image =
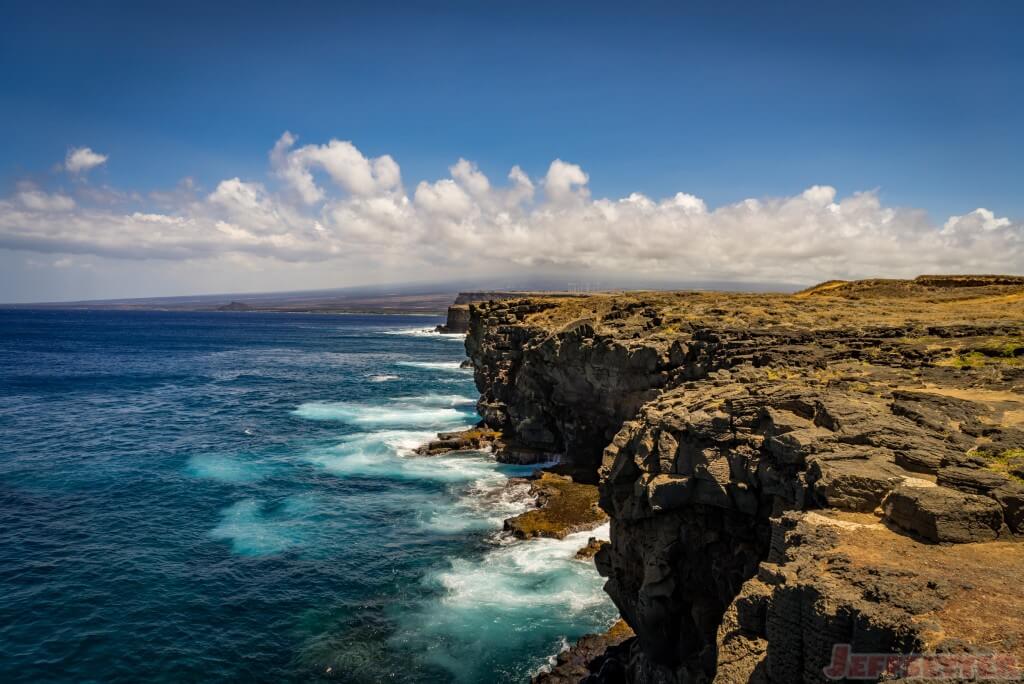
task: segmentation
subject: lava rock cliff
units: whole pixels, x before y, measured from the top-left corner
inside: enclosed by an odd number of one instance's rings
[[[854,653],[1024,655],[1024,603],[1011,588],[1024,558],[1024,402],[1024,279],[1005,276],[924,276],[912,281],[833,281],[797,294],[635,293],[554,299],[537,297],[470,304],[466,349],[474,365],[483,422],[525,453],[558,454],[576,479],[600,481],[601,506],[611,519],[611,540],[594,557],[607,591],[635,636],[590,659],[586,682],[813,682],[847,675],[831,666],[836,646]]]

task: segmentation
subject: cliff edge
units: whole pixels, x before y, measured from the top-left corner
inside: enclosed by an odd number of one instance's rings
[[[466,348],[474,365],[483,421],[525,452],[558,453],[574,479],[600,483],[601,506],[611,519],[611,542],[599,550],[594,560],[623,619],[637,635],[590,659],[586,682],[810,682],[849,678],[893,678],[955,674],[962,679],[1015,675],[1024,661],[1024,602],[1013,586],[1024,556],[1024,375],[1024,279],[1011,276],[923,276],[914,280],[832,281],[793,295],[692,292],[525,298],[470,304]]]

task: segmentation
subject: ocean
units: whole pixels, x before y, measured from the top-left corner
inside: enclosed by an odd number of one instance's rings
[[[416,458],[410,450],[442,430],[468,426],[476,421],[472,373],[458,366],[465,356],[461,338],[427,333],[440,319],[401,316],[0,310],[0,682],[274,681],[407,682],[523,682],[565,644],[586,633],[606,628],[617,616],[591,563],[574,560],[574,552],[602,529],[555,540],[514,541],[500,534],[502,519],[530,507],[525,486],[508,482],[531,468],[498,464],[486,453]]]

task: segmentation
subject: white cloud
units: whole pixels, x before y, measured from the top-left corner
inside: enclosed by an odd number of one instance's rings
[[[109,156],[97,153],[88,147],[72,148],[67,153],[64,165],[65,170],[71,173],[76,174],[86,172],[106,162]]]
[[[295,190],[305,203],[314,204],[325,199],[324,191],[317,185],[312,173],[312,169],[321,168],[340,187],[353,195],[368,196],[396,189],[401,184],[399,165],[388,154],[371,160],[366,157],[350,142],[333,139],[325,145],[307,145],[297,149],[291,149],[298,139],[289,132],[285,132],[275,145],[271,153],[271,159],[279,176]]]
[[[960,233],[971,234],[980,231],[992,231],[1011,226],[1009,219],[996,217],[992,211],[984,208],[978,208],[966,215],[950,217],[945,224],[943,232],[948,235],[954,235]]]
[[[475,208],[473,200],[463,188],[452,179],[443,179],[434,183],[422,182],[417,186],[415,193],[415,203],[424,210],[427,214],[457,220],[468,218]]]
[[[393,270],[392,280],[402,280],[426,267],[455,273],[469,269],[503,271],[537,267],[688,281],[711,280],[809,282],[837,277],[910,276],[925,272],[1021,272],[1024,267],[1024,225],[983,208],[933,225],[922,210],[886,207],[874,191],[839,196],[835,188],[818,184],[787,197],[745,199],[712,209],[698,196],[682,192],[660,199],[634,192],[621,198],[591,198],[588,175],[580,166],[556,159],[540,179],[532,179],[518,166],[511,168],[506,182],[495,186],[475,164],[462,158],[449,168],[450,177],[417,183],[411,197],[403,190],[399,165],[388,155],[370,159],[349,142],[337,141],[295,148],[296,137],[285,132],[270,153],[272,175],[267,183],[229,177],[204,195],[191,181],[170,192],[149,194],[150,200],[127,190],[116,203],[97,201],[78,183],[70,195],[23,183],[0,203],[0,248],[127,259],[208,260],[240,264],[256,258],[296,264],[337,263],[340,276],[378,266]],[[313,172],[324,174],[330,182],[320,185]]]
[[[449,168],[452,178],[456,181],[472,195],[477,198],[487,198],[490,192],[491,188],[489,181],[485,175],[481,173],[475,164],[464,159],[460,158],[456,164]]]
[[[590,177],[577,165],[564,162],[560,159],[556,159],[551,163],[544,180],[544,189],[549,200],[556,203],[560,203],[570,200],[585,200],[589,195],[586,185]]]
[[[59,193],[45,193],[32,184],[28,183],[20,183],[15,197],[19,204],[29,211],[50,213],[55,212],[64,212],[72,210],[75,206],[75,201],[69,196]]]

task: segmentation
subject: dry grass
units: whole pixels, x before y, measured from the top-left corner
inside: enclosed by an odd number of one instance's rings
[[[929,646],[953,638],[992,652],[1024,656],[1024,622],[1019,617],[1024,614],[1024,598],[1019,589],[1020,568],[1024,568],[1024,544],[1013,542],[994,542],[971,544],[939,545],[921,543],[907,536],[894,533],[879,525],[864,525],[841,532],[841,542],[832,553],[845,555],[853,564],[876,571],[883,570],[913,573],[948,585],[952,589],[950,597],[939,610],[916,617],[919,622],[934,627],[925,633]]]
[[[804,328],[813,330],[828,327],[877,327],[912,324],[928,325],[1017,324],[1024,320],[1024,283],[968,287],[926,287],[912,281],[875,280],[847,282],[828,282],[797,294],[688,291],[636,291],[625,293],[606,293],[570,298],[549,298],[556,306],[528,317],[530,323],[555,330],[573,320],[589,318],[599,330],[604,326],[614,327],[644,308],[655,309],[663,324],[643,332],[642,336],[670,336],[689,325]],[[1018,358],[1024,345],[1024,337],[1006,337],[996,356],[1009,360]],[[973,350],[985,354],[994,350],[991,346],[982,345]]]

